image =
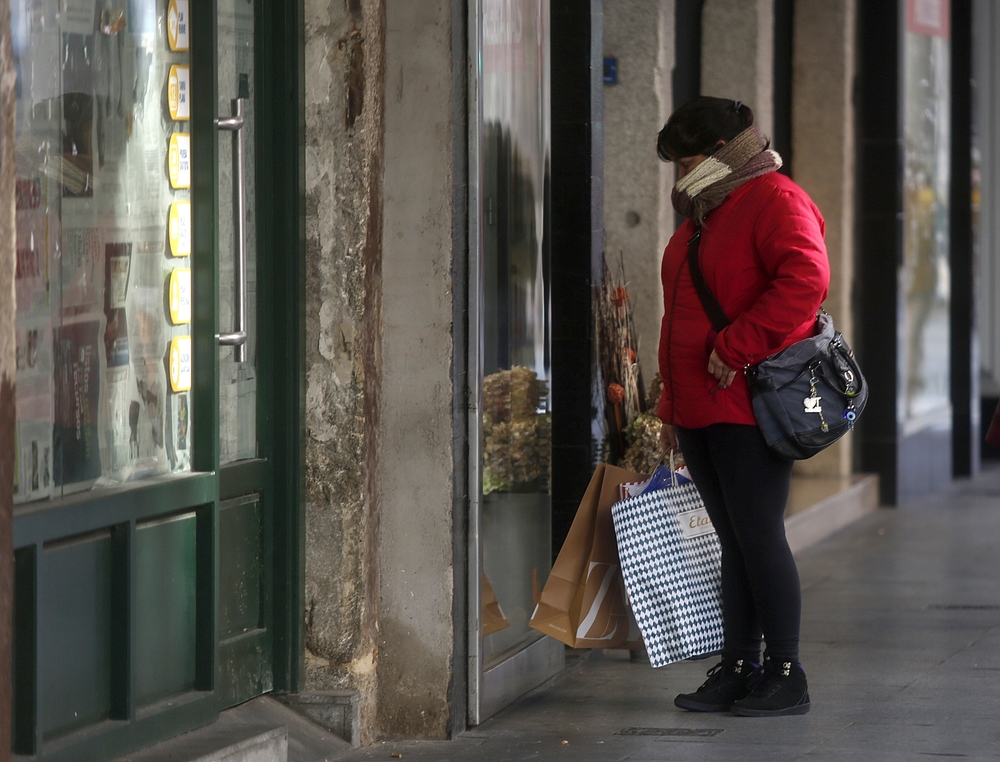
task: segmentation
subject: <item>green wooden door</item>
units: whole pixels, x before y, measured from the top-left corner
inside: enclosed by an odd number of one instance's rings
[[[49,760],[107,759],[212,721],[221,709],[276,688],[295,690],[301,672],[300,395],[299,236],[297,176],[297,130],[272,118],[281,110],[257,107],[290,93],[295,108],[299,67],[262,66],[262,50],[297,61],[298,4],[271,0],[96,0],[96,13],[58,12],[61,0],[43,0],[13,9],[18,75],[18,298],[17,473],[15,488],[14,752],[25,757]],[[257,209],[257,188],[264,176],[275,199]]]
[[[214,68],[218,122],[216,173],[218,194],[219,310],[222,342],[232,341],[232,349],[224,349],[219,355],[219,456],[221,468],[219,530],[219,676],[217,688],[222,707],[238,703],[272,689],[271,556],[272,472],[266,445],[270,417],[258,408],[265,397],[260,394],[260,370],[268,367],[266,340],[261,342],[261,306],[268,315],[267,289],[258,289],[257,166],[258,125],[255,23],[255,6],[246,0],[217,0],[215,18],[216,58]]]

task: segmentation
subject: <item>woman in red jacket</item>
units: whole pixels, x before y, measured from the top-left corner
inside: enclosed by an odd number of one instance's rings
[[[662,275],[665,309],[659,345],[659,368],[665,383],[658,413],[663,422],[663,444],[680,450],[702,495],[722,545],[722,594],[724,637],[722,659],[697,692],[676,696],[675,705],[693,711],[729,711],[749,717],[806,713],[810,705],[805,674],[798,656],[801,598],[798,573],[784,533],[784,517],[793,463],[770,452],[757,426],[743,369],[813,333],[816,313],[827,294],[829,274],[823,218],[804,190],[778,171],[782,161],[754,125],[752,109],[738,101],[700,96],[676,110],[658,135],[657,150],[660,158],[678,165],[678,181],[672,193],[674,208],[686,218],[663,252]],[[698,261],[707,286],[731,323],[716,333],[693,285],[688,260],[688,242],[700,227]],[[764,661],[760,659],[761,637],[767,645]]]

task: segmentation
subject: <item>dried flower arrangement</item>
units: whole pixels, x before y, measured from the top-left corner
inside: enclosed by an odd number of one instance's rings
[[[637,359],[638,339],[634,324],[629,294],[626,286],[623,258],[619,257],[618,273],[613,276],[605,262],[603,282],[597,294],[596,316],[599,367],[606,401],[604,407],[605,438],[604,449],[607,461],[641,473],[650,473],[663,456],[659,439],[661,423],[654,413],[659,401],[661,386],[659,373],[648,391],[643,388],[642,373]]]
[[[546,380],[539,380],[535,372],[527,368],[515,366],[509,370],[500,371],[485,377],[483,387],[483,493],[488,494],[495,491],[514,492],[547,491],[549,487],[551,456],[551,418],[548,413],[538,412],[548,393]]]

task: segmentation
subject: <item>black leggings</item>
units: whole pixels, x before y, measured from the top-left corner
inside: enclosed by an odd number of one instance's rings
[[[757,426],[738,424],[715,424],[704,428],[692,429],[676,428],[687,466],[702,496],[719,537],[722,549],[722,590],[725,657],[758,659],[762,635],[769,656],[797,661],[801,612],[801,591],[796,565],[785,536],[784,513],[789,493],[792,462],[772,455]]]

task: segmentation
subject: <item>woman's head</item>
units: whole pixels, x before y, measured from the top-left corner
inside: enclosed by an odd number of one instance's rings
[[[683,105],[673,113],[659,133],[657,141],[657,153],[663,161],[673,161],[680,158],[696,156],[710,156],[723,144],[728,142],[753,124],[754,117],[751,108],[739,101],[705,96],[700,96]]]

